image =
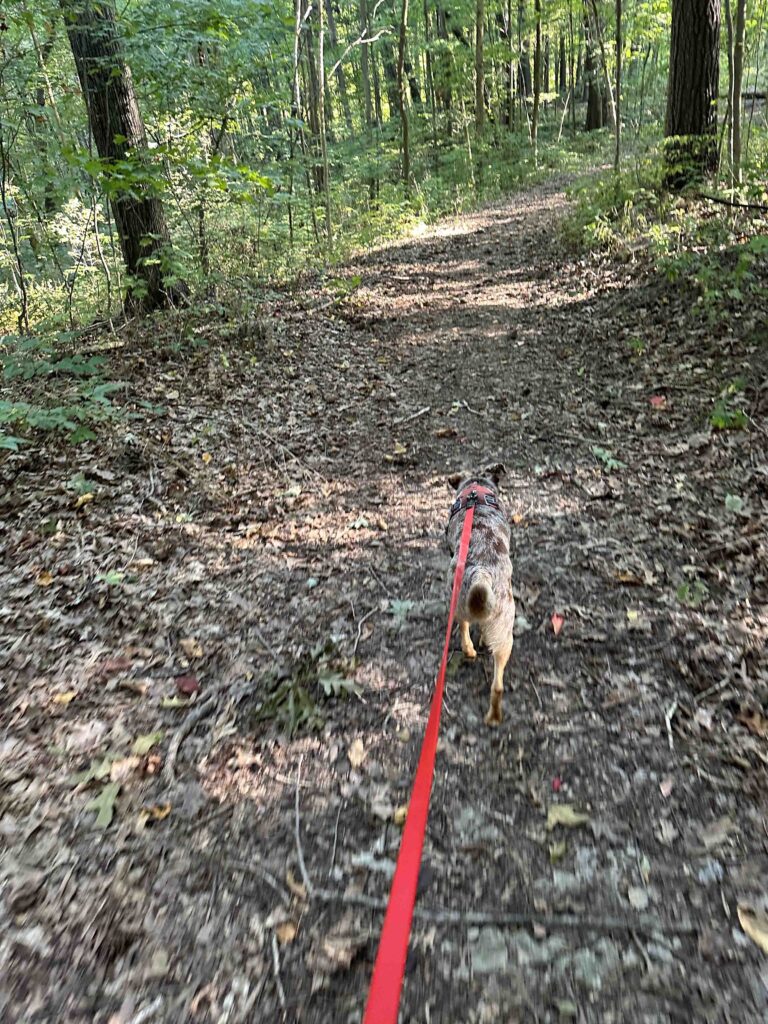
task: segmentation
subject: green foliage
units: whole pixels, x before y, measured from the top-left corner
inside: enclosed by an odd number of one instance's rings
[[[606,471],[612,472],[626,467],[627,464],[616,458],[610,450],[594,445],[591,449],[593,456],[600,461]]]
[[[718,430],[743,430],[747,428],[749,421],[748,417],[742,406],[744,398],[744,393],[745,382],[741,380],[736,380],[729,383],[723,390],[714,405],[710,418],[711,425]]]

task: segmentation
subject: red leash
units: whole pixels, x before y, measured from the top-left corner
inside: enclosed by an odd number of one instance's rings
[[[464,574],[475,508],[474,501],[467,507],[460,540],[457,564],[454,577],[444,648],[413,786],[395,872],[391,888],[364,1016],[362,1024],[397,1024],[398,1013],[429,806],[453,621]]]

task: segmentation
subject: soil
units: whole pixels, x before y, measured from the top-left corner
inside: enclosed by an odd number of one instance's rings
[[[444,535],[453,473],[504,463],[503,497],[512,520],[517,623],[500,729],[485,727],[490,656],[464,662],[455,636],[401,1015],[403,1022],[759,1022],[768,1019],[767,909],[768,637],[766,309],[757,304],[712,323],[691,291],[670,285],[644,260],[573,253],[559,230],[568,203],[557,181],[364,256],[324,290],[312,279],[251,311],[232,308],[129,325],[109,369],[129,385],[125,416],[93,443],[72,447],[45,441],[2,462],[0,614],[0,1017],[9,1022],[356,1022],[361,1017],[393,865],[441,648],[450,585]],[[737,377],[745,380],[746,430],[714,430],[710,418],[717,395]]]

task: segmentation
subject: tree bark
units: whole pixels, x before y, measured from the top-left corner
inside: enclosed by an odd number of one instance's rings
[[[407,192],[410,188],[410,150],[409,127],[406,92],[405,60],[408,14],[408,0],[402,0],[397,66],[397,76],[398,98],[402,137],[402,177]]]
[[[599,83],[599,77],[597,68],[596,49],[587,13],[585,7],[584,16],[585,50],[584,63],[584,73],[587,92],[587,108],[585,130],[591,131],[603,128],[603,98]]]
[[[720,0],[673,0],[669,76],[665,124],[667,173],[666,178],[668,184],[679,187],[691,179],[715,171],[717,163],[717,108],[719,63]]]
[[[484,0],[476,0],[475,37],[475,126],[478,134],[484,130],[485,117],[484,84],[484,33],[485,5]]]
[[[538,127],[541,85],[542,55],[541,18],[541,0],[534,0],[535,22],[534,74],[533,89],[533,106],[531,131],[534,154],[534,164],[537,165],[538,159]]]
[[[732,176],[735,184],[741,184],[742,179],[741,160],[741,115],[742,105],[741,100],[743,76],[745,33],[745,16],[746,0],[737,0],[735,28],[733,46],[732,122]]]
[[[615,151],[614,169],[617,174],[620,168],[621,148],[621,93],[622,53],[622,0],[615,0],[616,26],[616,87],[615,110]]]
[[[147,148],[145,130],[138,106],[130,70],[125,60],[115,18],[115,10],[107,0],[59,0],[85,101],[92,133],[100,157],[106,165],[125,160],[143,161]],[[113,192],[110,197],[123,257],[128,271],[137,281],[129,289],[126,301],[127,308],[147,311],[172,304],[186,293],[186,287],[181,283],[168,284],[163,266],[170,246],[170,238],[161,201],[148,185],[141,181],[132,181],[130,190]]]

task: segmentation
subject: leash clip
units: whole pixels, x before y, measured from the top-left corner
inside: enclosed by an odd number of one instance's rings
[[[477,491],[473,489],[467,497],[466,500],[466,508],[468,508],[476,506],[479,497]]]

